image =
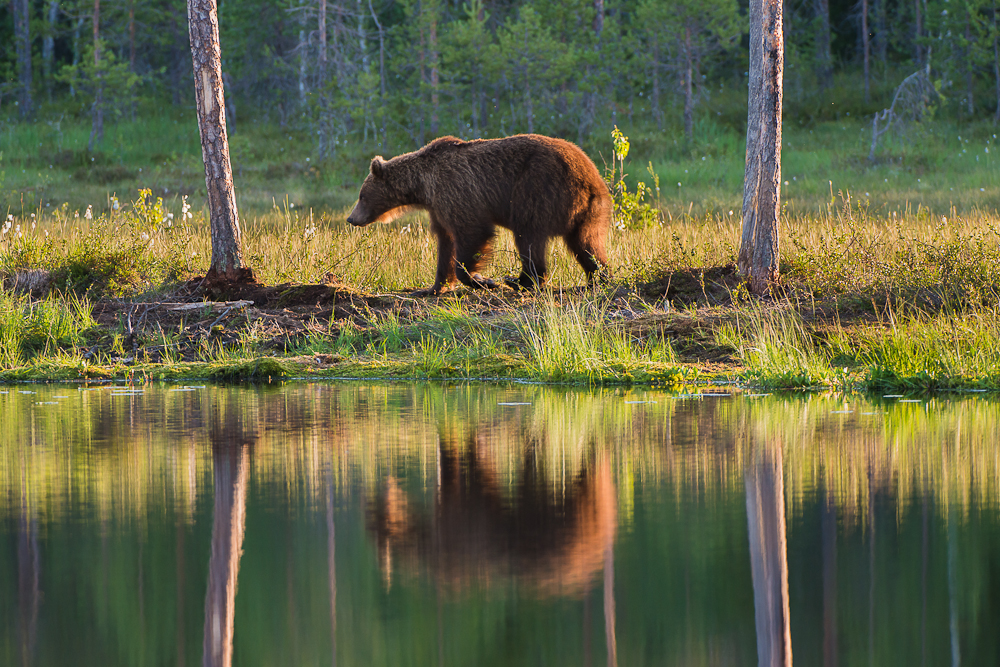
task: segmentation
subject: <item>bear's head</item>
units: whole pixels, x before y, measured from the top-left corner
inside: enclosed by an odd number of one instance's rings
[[[392,217],[387,215],[407,204],[402,198],[399,188],[389,181],[387,163],[381,156],[376,156],[371,162],[370,173],[362,184],[358,200],[352,211],[347,218],[347,222],[355,226],[365,226],[377,221],[388,221]]]

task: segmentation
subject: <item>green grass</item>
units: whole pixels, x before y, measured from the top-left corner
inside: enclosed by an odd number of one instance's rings
[[[0,368],[11,368],[20,366],[38,356],[49,356],[62,361],[79,358],[82,353],[81,347],[86,335],[96,324],[91,315],[91,305],[87,300],[72,296],[52,295],[44,299],[37,300],[0,291]]]

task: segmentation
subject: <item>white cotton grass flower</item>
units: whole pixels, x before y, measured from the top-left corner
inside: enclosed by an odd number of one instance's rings
[[[181,220],[184,221],[188,219],[193,219],[193,214],[189,212],[191,211],[191,206],[188,201],[188,195],[182,195]]]
[[[92,220],[93,218],[93,209],[92,205],[88,205],[88,206],[85,212],[84,216],[86,220]]]

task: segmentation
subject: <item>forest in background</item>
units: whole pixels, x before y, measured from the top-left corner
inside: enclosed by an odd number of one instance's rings
[[[499,0],[229,0],[218,3],[229,125],[237,135],[245,124],[272,124],[303,133],[316,159],[333,159],[355,147],[390,154],[411,150],[444,133],[467,139],[533,132],[565,137],[593,150],[595,134],[604,142],[609,127],[627,122],[679,141],[692,138],[697,124],[742,133],[746,120],[746,4],[729,0],[537,0],[531,3]],[[931,79],[943,97],[932,111],[956,121],[995,118],[1000,108],[1000,58],[995,0],[789,0],[785,5],[785,121],[801,126],[854,114],[868,116],[889,105],[893,91],[905,76],[930,64]],[[0,12],[0,122],[92,120],[91,152],[100,149],[103,118],[134,120],[163,113],[164,107],[193,108],[186,5],[179,0],[10,0]]]

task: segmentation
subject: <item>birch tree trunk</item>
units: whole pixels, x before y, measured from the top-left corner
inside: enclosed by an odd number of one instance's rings
[[[241,234],[238,219],[232,170],[228,143],[216,0],[188,0],[188,19],[193,65],[197,114],[205,169],[212,242],[211,266],[206,277],[209,283],[253,282],[252,269],[244,266],[240,245]]]
[[[750,290],[756,294],[764,294],[779,277],[779,254],[778,221],[780,209],[781,149],[781,120],[783,73],[782,5],[780,0],[750,0],[750,57],[747,144],[744,189],[742,238],[738,261],[739,272],[748,278]]]
[[[12,0],[14,19],[19,95],[18,100],[19,114],[22,119],[29,118],[33,114],[32,83],[31,43],[30,32],[30,5],[29,0]]]

